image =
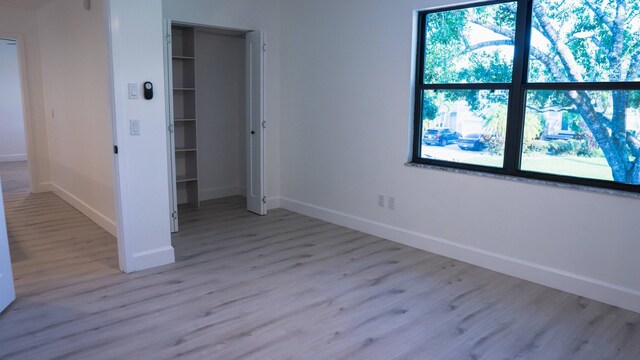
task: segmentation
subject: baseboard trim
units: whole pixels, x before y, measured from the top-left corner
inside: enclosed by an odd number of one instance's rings
[[[211,200],[216,199],[234,196],[245,196],[245,189],[240,187],[221,187],[219,188],[201,189],[199,192],[199,196],[201,201]]]
[[[27,154],[14,154],[10,155],[0,155],[0,163],[10,162],[27,161]]]
[[[130,272],[135,272],[170,264],[175,263],[175,252],[173,246],[166,247],[134,254],[130,263]]]
[[[78,198],[70,192],[56,184],[51,183],[49,185],[54,193],[86,216],[105,230],[115,237],[117,237],[117,227],[115,221],[109,218]]]
[[[640,291],[557,269],[529,262],[476,248],[454,243],[447,240],[395,227],[325,208],[281,197],[280,204],[285,209],[342,226],[367,233],[412,247],[458,260],[508,275],[581,296],[640,313]]]
[[[33,191],[36,193],[53,192],[54,189],[52,183],[48,182],[39,183],[39,184],[33,188]]]
[[[281,199],[282,198],[278,197],[267,198],[267,209],[270,210],[281,208]]]

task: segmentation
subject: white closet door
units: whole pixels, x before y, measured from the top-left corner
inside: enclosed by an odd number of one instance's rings
[[[173,91],[173,53],[171,40],[164,42],[165,52],[165,62],[166,66],[165,75],[165,82],[167,86],[165,90],[165,95],[167,99],[166,105],[167,125],[167,134],[169,169],[169,181],[170,201],[171,233],[175,233],[179,231],[176,175],[175,142],[174,134],[175,128],[174,102]],[[172,21],[169,19],[164,22],[165,39],[172,39]]]
[[[254,31],[246,34],[247,82],[247,163],[247,209],[251,212],[261,215],[266,215],[267,211],[265,192],[265,132],[266,124],[264,116],[264,66],[265,62],[264,53],[265,48],[264,33],[260,31]]]
[[[4,206],[2,198],[2,188],[0,183],[0,312],[4,311],[15,299],[15,292],[9,249],[7,231],[5,217]]]

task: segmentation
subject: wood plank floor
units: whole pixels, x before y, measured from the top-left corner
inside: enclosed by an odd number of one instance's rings
[[[126,276],[117,270],[115,239],[52,194],[28,195],[28,182],[19,179],[25,164],[1,165],[0,171],[7,190],[6,203],[18,301],[0,317],[0,359],[458,359],[640,359],[640,315],[357,232],[284,210],[275,210],[263,218],[246,213],[242,197],[208,201],[201,209],[182,212],[181,233],[174,238],[178,263]]]

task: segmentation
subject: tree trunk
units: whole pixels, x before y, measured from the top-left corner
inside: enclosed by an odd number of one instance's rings
[[[628,96],[622,96],[618,97],[617,109],[624,108],[624,111],[614,111],[614,117],[610,122],[603,114],[596,111],[591,105],[591,98],[585,91],[578,92],[566,92],[565,94],[575,105],[578,112],[581,116],[597,142],[603,151],[606,159],[611,168],[614,181],[628,184],[631,176],[630,171],[632,167],[629,162],[628,149],[626,143],[626,129],[624,133],[621,141],[619,129],[623,126],[626,127],[626,108],[629,100]],[[610,135],[610,130],[605,124],[610,123],[612,128],[612,132]]]

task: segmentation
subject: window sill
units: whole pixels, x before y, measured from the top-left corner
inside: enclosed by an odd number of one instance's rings
[[[451,168],[443,166],[423,164],[411,162],[406,162],[405,166],[409,167],[430,169],[445,172],[462,174],[466,175],[486,177],[491,178],[510,181],[544,186],[565,189],[569,189],[607,195],[636,199],[640,199],[640,193],[636,193],[617,190],[600,188],[588,186],[573,184],[555,182],[536,179],[489,173],[471,170]]]

